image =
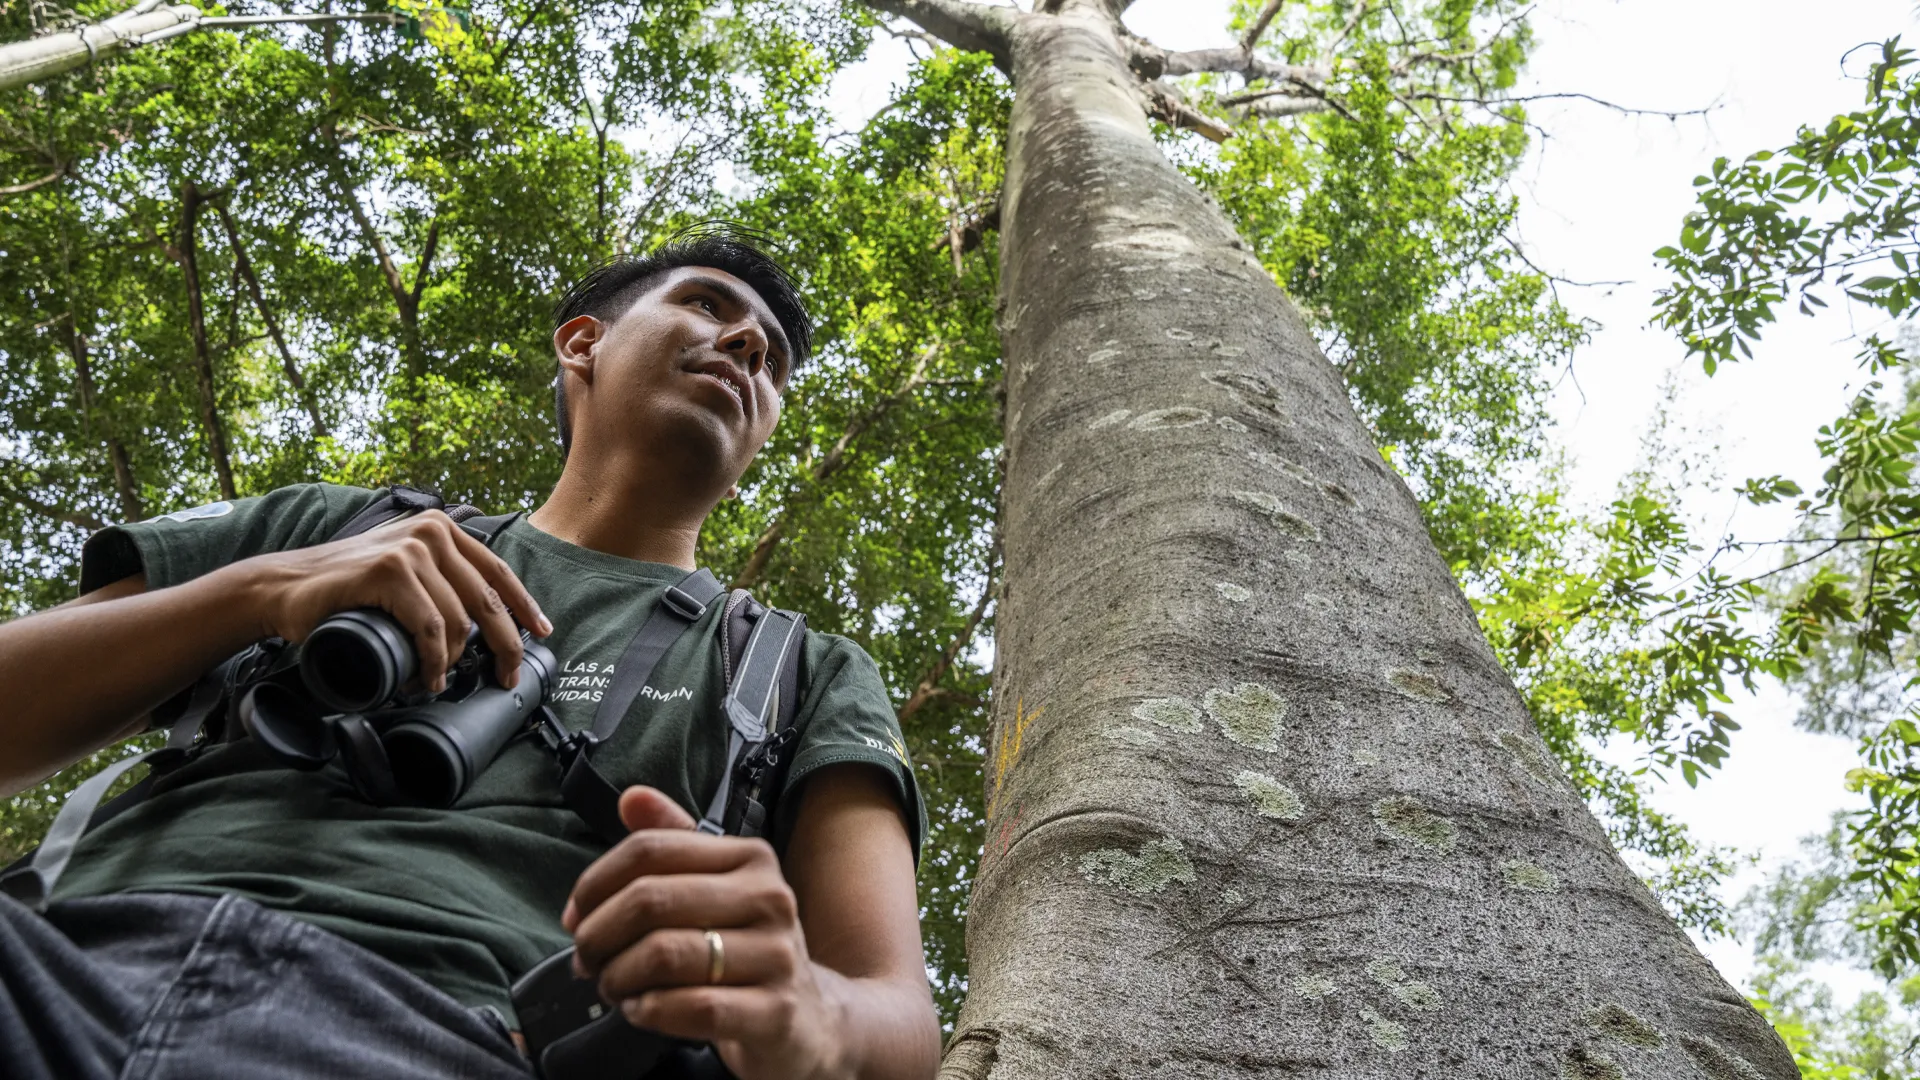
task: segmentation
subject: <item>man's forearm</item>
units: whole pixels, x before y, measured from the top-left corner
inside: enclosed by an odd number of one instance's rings
[[[841,1044],[845,1057],[833,1080],[921,1080],[934,1075],[938,1067],[941,1038],[925,986],[909,987],[888,979],[847,977],[815,962],[816,976],[837,1008]]]
[[[0,797],[13,795],[90,752],[137,731],[142,717],[205,670],[261,636],[250,567],[242,562],[176,587],[143,593],[138,578],[112,585],[83,600],[0,625],[0,686],[7,687],[7,706],[0,710]]]

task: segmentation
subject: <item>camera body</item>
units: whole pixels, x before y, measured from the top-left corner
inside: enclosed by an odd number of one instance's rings
[[[559,671],[552,652],[524,632],[518,682],[512,689],[498,684],[492,652],[475,630],[448,674],[448,688],[439,694],[407,696],[403,690],[419,670],[411,636],[389,614],[377,609],[358,609],[333,616],[316,628],[288,665],[273,665],[238,697],[238,713],[244,726],[270,754],[295,769],[316,770],[338,759],[361,794],[376,804],[450,808],[514,736],[543,709]]]

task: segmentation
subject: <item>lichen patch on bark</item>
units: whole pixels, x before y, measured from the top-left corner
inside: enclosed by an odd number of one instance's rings
[[[1223,734],[1232,741],[1265,752],[1277,752],[1286,708],[1285,700],[1276,692],[1258,683],[1240,683],[1231,691],[1219,689],[1209,690],[1203,700],[1206,712],[1219,726]]]
[[[1765,1080],[1763,1074],[1748,1061],[1709,1038],[1683,1032],[1677,1037],[1684,1051],[1710,1080]]]
[[[1527,860],[1521,859],[1511,859],[1501,864],[1500,869],[1506,885],[1517,890],[1533,892],[1553,892],[1559,889],[1560,883],[1557,875]]]
[[[1246,769],[1236,776],[1235,783],[1249,799],[1260,816],[1289,822],[1296,821],[1305,813],[1305,801],[1289,786],[1270,776]]]
[[[1211,417],[1209,411],[1189,406],[1176,406],[1148,411],[1134,418],[1128,426],[1135,430],[1167,430],[1206,424]]]
[[[1202,730],[1201,712],[1192,702],[1180,697],[1150,698],[1133,707],[1132,714],[1135,718],[1181,733],[1196,733]]]
[[[1624,1080],[1624,1073],[1618,1063],[1609,1056],[1581,1045],[1576,1045],[1568,1049],[1563,1059],[1562,1074],[1564,1080]]]
[[[1107,739],[1134,747],[1145,747],[1159,744],[1159,737],[1150,730],[1129,725],[1105,730],[1104,734]]]
[[[1367,747],[1354,747],[1350,752],[1351,758],[1354,763],[1361,766],[1373,766],[1381,764],[1383,759],[1377,751]]]
[[[1092,883],[1113,885],[1135,895],[1152,895],[1174,882],[1189,884],[1195,882],[1195,872],[1178,839],[1164,838],[1146,843],[1136,855],[1117,849],[1102,849],[1083,855],[1080,864],[1082,874]]]
[[[1131,410],[1123,408],[1109,413],[1093,421],[1089,426],[1090,430],[1101,430],[1115,426],[1125,421],[1131,414]]]
[[[1231,494],[1234,499],[1258,510],[1268,516],[1281,532],[1295,539],[1317,543],[1321,538],[1319,531],[1312,523],[1288,510],[1279,498],[1271,493],[1235,490]]]
[[[1390,1053],[1398,1053],[1408,1049],[1409,1043],[1404,1025],[1384,1018],[1372,1009],[1362,1009],[1360,1015],[1362,1020],[1367,1023],[1369,1036],[1375,1045]]]
[[[1546,751],[1519,733],[1510,730],[1497,732],[1495,742],[1510,754],[1532,780],[1543,786],[1551,786],[1554,778],[1558,775],[1558,768],[1546,755]]]
[[[1398,1001],[1417,1012],[1427,1012],[1440,1008],[1441,998],[1437,991],[1428,983],[1410,978],[1396,961],[1384,957],[1370,962],[1365,969],[1368,976],[1385,988]]]
[[[1387,681],[1398,693],[1419,700],[1437,703],[1444,703],[1452,700],[1452,696],[1435,676],[1415,670],[1403,668],[1389,668],[1386,672]]]
[[[1458,827],[1449,819],[1428,809],[1416,799],[1402,795],[1381,799],[1373,804],[1372,815],[1379,829],[1387,836],[1441,854],[1449,854],[1457,847]]]
[[[1209,382],[1225,390],[1237,400],[1244,404],[1261,410],[1275,417],[1284,419],[1284,411],[1280,405],[1278,392],[1270,381],[1257,374],[1242,370],[1232,369],[1205,373],[1203,377]]]
[[[1607,1003],[1588,1012],[1584,1018],[1586,1023],[1600,1033],[1629,1045],[1643,1049],[1658,1049],[1664,1042],[1662,1035],[1652,1024],[1616,1003]]]
[[[1221,415],[1216,420],[1217,425],[1223,429],[1233,433],[1240,434],[1247,433],[1250,429],[1242,422],[1229,416]]]
[[[1123,354],[1123,349],[1109,347],[1096,350],[1086,357],[1086,363],[1096,365],[1105,363]]]
[[[1232,603],[1243,603],[1252,598],[1252,591],[1236,583],[1223,581],[1215,584],[1215,588],[1223,598]]]
[[[1321,485],[1321,490],[1331,498],[1349,508],[1357,508],[1359,504],[1357,499],[1338,484],[1331,482],[1326,482]]]
[[[1296,978],[1291,987],[1299,996],[1312,1000],[1324,998],[1337,992],[1337,986],[1333,979],[1321,974],[1308,974]]]
[[[1311,486],[1314,478],[1303,467],[1276,454],[1264,451],[1249,451],[1249,457],[1257,463],[1261,465],[1279,472],[1305,485]]]

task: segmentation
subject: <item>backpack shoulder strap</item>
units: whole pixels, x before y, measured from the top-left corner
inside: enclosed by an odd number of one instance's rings
[[[499,515],[482,515],[477,509],[463,505],[458,505],[447,508],[448,515],[467,533],[491,548],[495,540],[506,527],[523,515],[521,511]],[[462,511],[473,511],[469,515]]]
[[[729,729],[727,765],[698,829],[710,834],[761,835],[768,819],[766,796],[785,747],[794,737],[792,726],[798,699],[798,665],[805,634],[805,618],[796,612],[763,608],[740,590],[729,601],[723,645],[730,673],[720,712]],[[736,661],[731,655],[733,643],[742,640],[733,622],[737,616],[752,620]]]
[[[697,570],[667,590],[616,662],[612,682],[602,696],[589,731],[566,733],[555,720],[546,722],[547,740],[561,759],[563,800],[604,840],[613,844],[627,834],[617,809],[620,790],[591,763],[592,748],[614,735],[667,649],[694,626],[724,589],[710,571]]]
[[[372,530],[397,518],[429,510],[446,509],[446,504],[440,495],[400,485],[396,485],[379,492],[357,513],[332,534],[331,540],[340,540]]]

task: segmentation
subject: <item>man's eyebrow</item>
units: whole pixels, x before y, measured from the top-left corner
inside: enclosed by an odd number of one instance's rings
[[[692,274],[680,280],[679,286],[704,288],[719,295],[723,300],[744,311],[752,312],[754,307],[747,294],[734,284],[708,275]],[[776,321],[761,320],[762,329],[779,349],[783,357],[791,357],[791,346],[786,334]]]

